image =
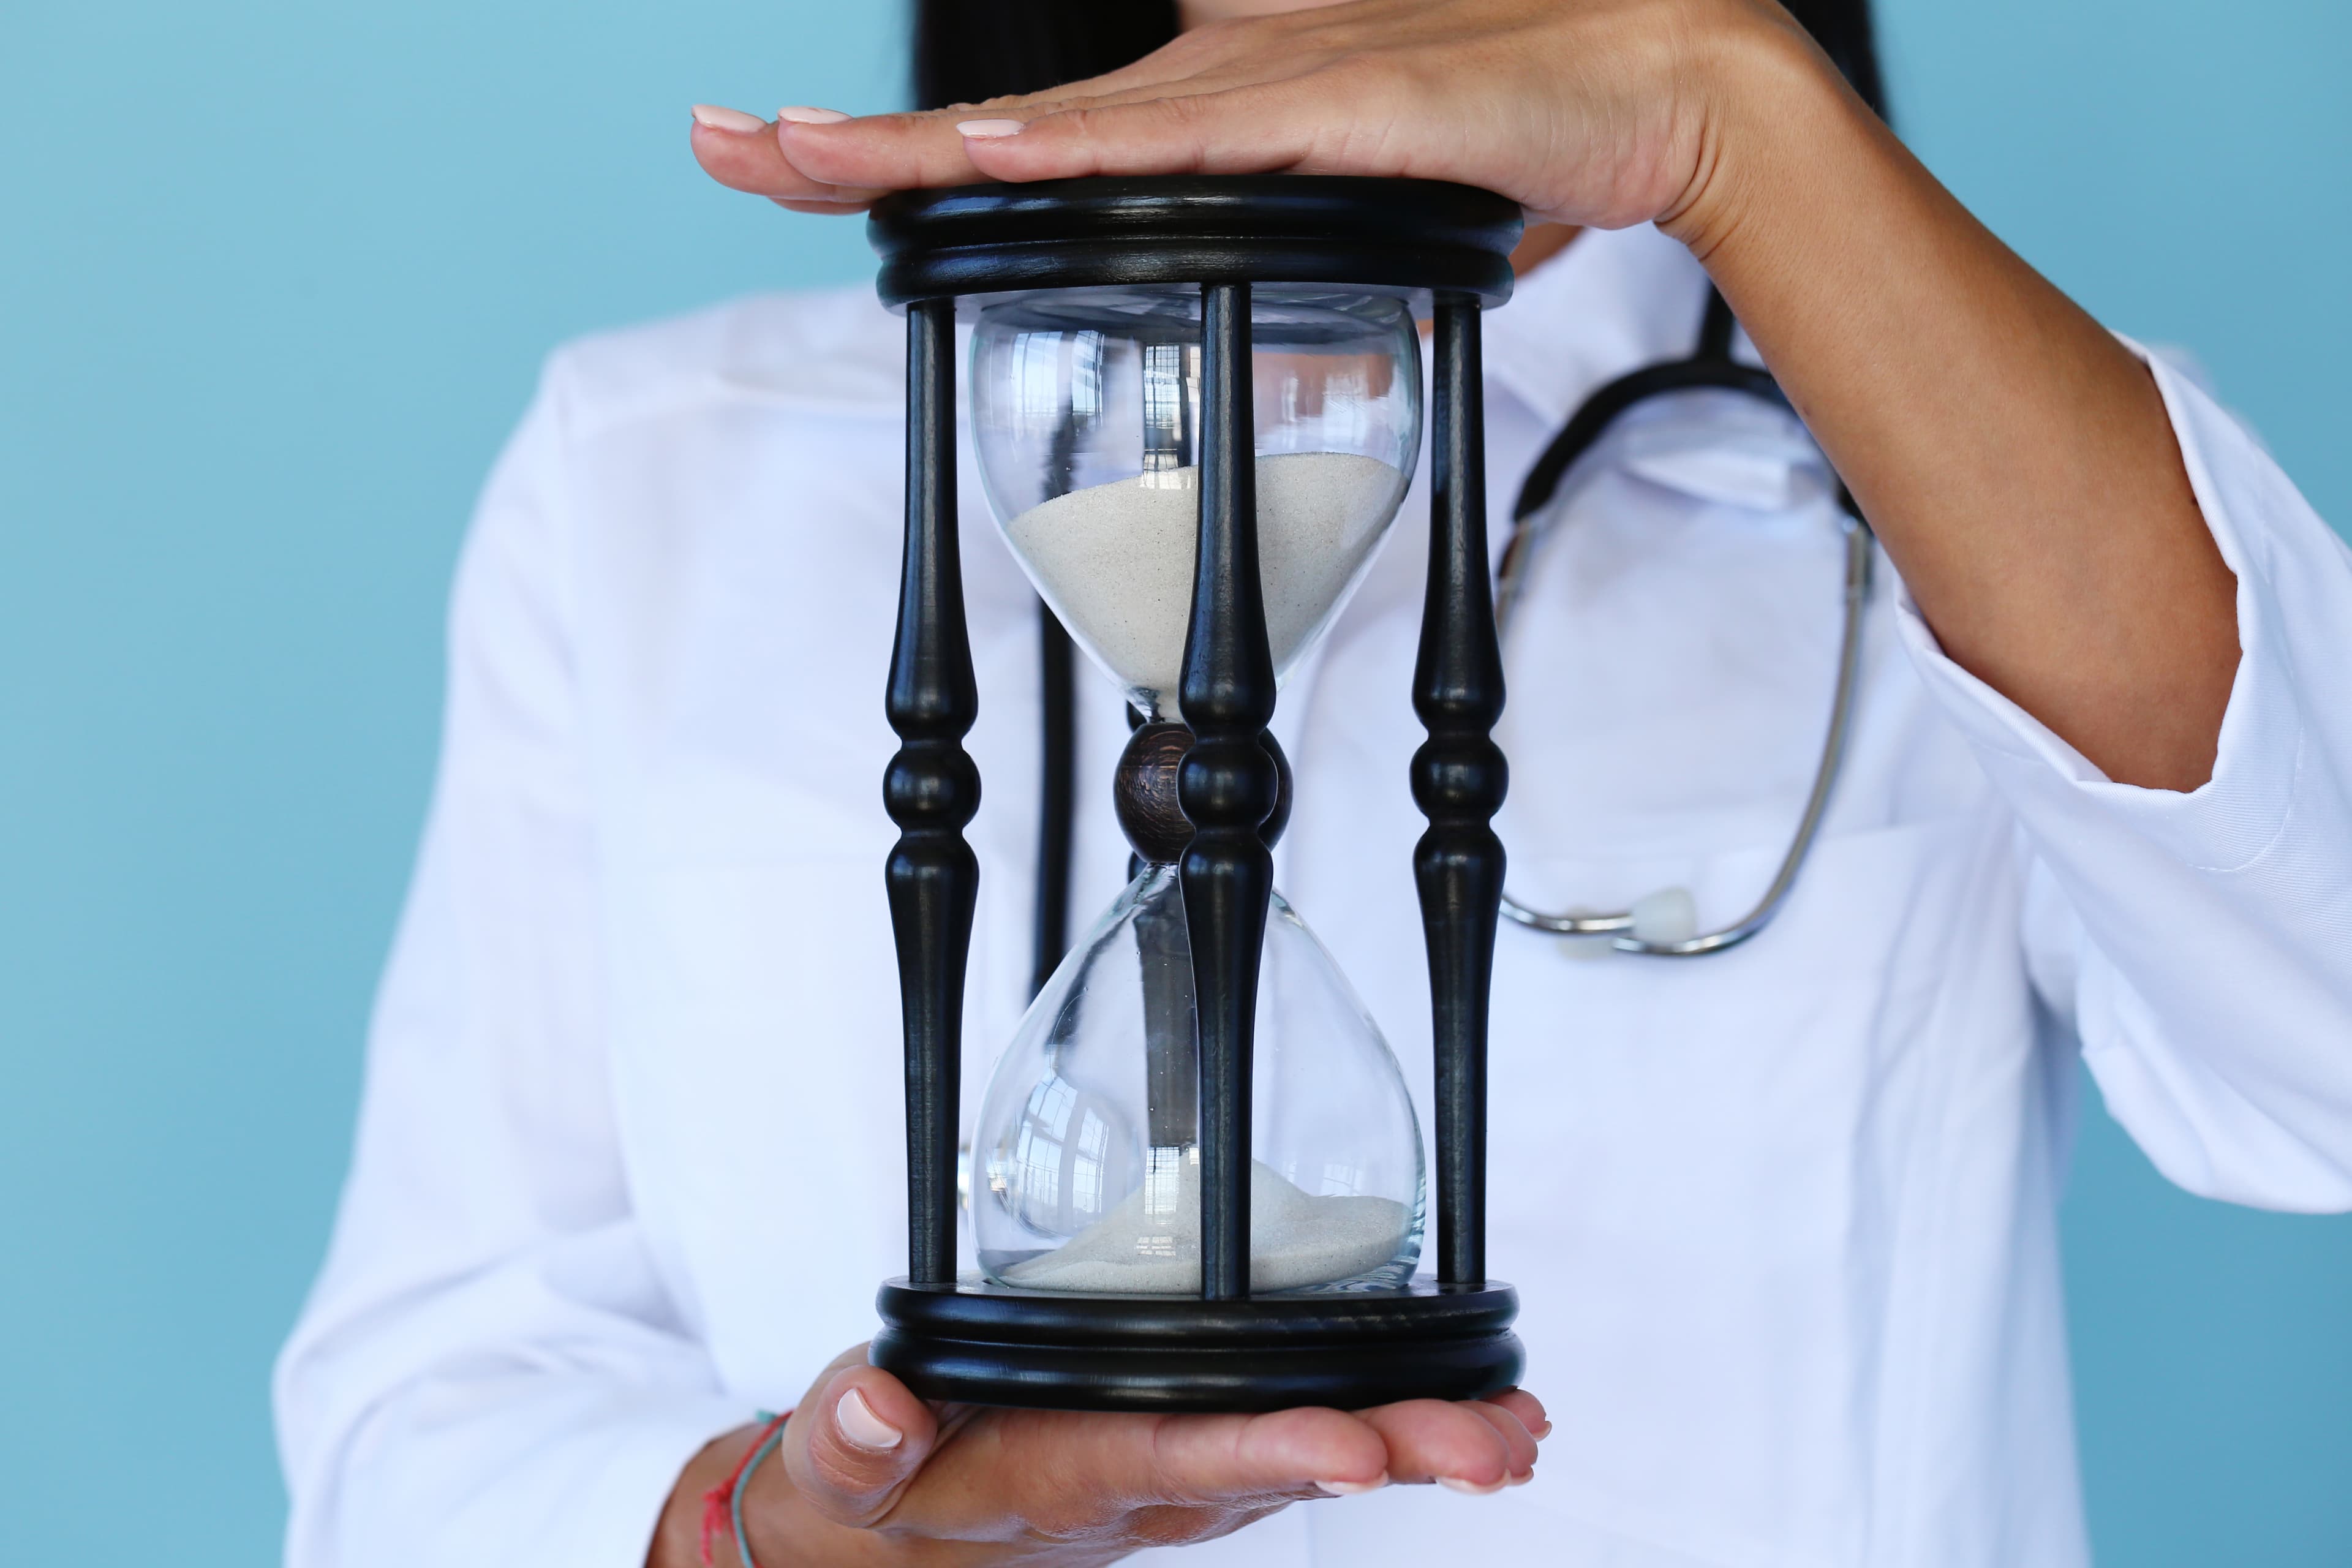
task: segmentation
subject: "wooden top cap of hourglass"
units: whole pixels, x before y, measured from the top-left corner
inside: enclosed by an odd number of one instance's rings
[[[1023,289],[1167,283],[1312,283],[1423,298],[1433,292],[1471,295],[1491,307],[1509,298],[1513,274],[1507,258],[1523,226],[1518,205],[1490,192],[1445,182],[1346,176],[1263,174],[1121,177],[973,185],[897,193],[875,205],[867,237],[884,262],[877,287],[884,303],[896,310],[917,300]]]

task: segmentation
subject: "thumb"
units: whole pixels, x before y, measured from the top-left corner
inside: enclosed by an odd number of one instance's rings
[[[863,1528],[887,1515],[937,1445],[938,1423],[929,1406],[894,1377],[868,1365],[844,1368],[821,1381],[788,1425],[779,1455],[799,1495],[819,1512],[838,1523]]]

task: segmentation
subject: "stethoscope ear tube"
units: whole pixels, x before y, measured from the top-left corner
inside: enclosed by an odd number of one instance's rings
[[[1655,933],[1658,927],[1687,917],[1687,896],[1654,895],[1628,911],[1586,914],[1548,913],[1528,908],[1503,893],[1500,913],[1523,927],[1565,937],[1606,938],[1616,951],[1662,957],[1704,956],[1741,944],[1764,928],[1780,910],[1814,844],[1839,773],[1860,684],[1864,621],[1872,578],[1874,538],[1849,493],[1841,487],[1839,495],[1845,540],[1843,636],[1829,724],[1811,788],[1793,837],[1772,879],[1755,905],[1738,920],[1714,931],[1673,938]],[[1788,409],[1787,398],[1768,372],[1730,359],[1731,313],[1718,293],[1711,293],[1697,353],[1688,359],[1642,368],[1602,386],[1580,407],[1531,468],[1514,507],[1514,526],[1498,566],[1496,602],[1498,637],[1507,634],[1543,515],[1562,479],[1625,411],[1652,396],[1689,390],[1736,391]],[[1654,907],[1663,903],[1675,907],[1663,920]]]

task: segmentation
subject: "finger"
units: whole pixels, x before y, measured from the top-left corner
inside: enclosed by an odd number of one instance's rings
[[[1545,1406],[1536,1395],[1523,1389],[1515,1388],[1489,1396],[1486,1402],[1510,1411],[1530,1435],[1539,1442],[1550,1433],[1551,1426]]]
[[[785,124],[780,137],[786,158],[807,179],[838,185],[900,189],[962,184],[989,180],[1024,181],[1086,174],[1189,172],[1200,167],[1189,139],[1171,138],[1166,129],[1187,112],[1166,106],[1191,103],[1202,94],[1171,97],[1157,87],[1100,103],[1082,98],[1003,101],[950,111],[876,116],[834,124]],[[1108,123],[1118,135],[1097,148],[1088,139]]]
[[[1249,1416],[1175,1418],[1163,1423],[1150,1446],[1140,1496],[1155,1501],[1227,1500],[1266,1495],[1340,1495],[1374,1489],[1387,1480],[1387,1446],[1379,1434],[1358,1417],[1331,1409],[1302,1408]]]
[[[787,123],[780,127],[780,154],[801,179],[835,188],[889,190],[973,184],[985,179],[966,154],[966,140],[956,131],[957,122],[1006,110],[963,110],[954,114],[914,113],[871,116],[832,124]]]
[[[884,1517],[934,1449],[938,1423],[929,1406],[887,1373],[865,1364],[837,1365],[819,1382],[788,1424],[779,1455],[796,1490],[821,1514],[841,1523],[865,1528]]]
[[[1193,29],[1144,59],[1113,72],[1032,94],[1008,96],[943,110],[784,124],[779,141],[788,160],[809,179],[838,185],[900,189],[968,184],[985,178],[1042,178],[1047,175],[999,174],[974,163],[968,126],[1002,132],[1054,116],[1292,80],[1328,66],[1342,52],[1329,44],[1306,47],[1271,36],[1272,18]]]
[[[869,203],[883,193],[877,189],[847,187],[811,178],[792,164],[779,142],[777,132],[792,126],[772,124],[740,111],[697,106],[690,133],[691,148],[698,162],[711,177],[730,188],[785,202],[849,205]]]
[[[1484,1493],[1500,1490],[1511,1475],[1510,1448],[1495,1426],[1471,1405],[1419,1399],[1361,1412],[1361,1418],[1382,1436],[1388,1452],[1387,1469],[1391,1479],[1404,1483],[1436,1483],[1465,1492]]]
[[[1000,1411],[935,1450],[935,1458],[892,1519],[949,1536],[984,1533],[1013,1516],[1058,1539],[1091,1538],[1148,1515],[1185,1522],[1179,1534],[1223,1534],[1237,1517],[1300,1499],[1371,1489],[1384,1480],[1387,1447],[1381,1436],[1355,1416],[1328,1409],[1301,1409],[1263,1415],[1147,1415]]]
[[[1174,95],[1194,95],[1266,82],[1266,64],[1255,61],[1244,70],[1223,67],[1185,75],[1142,74],[1139,67],[1037,93],[989,100],[982,104],[832,121],[797,121],[778,125],[779,144],[790,163],[809,181],[849,188],[901,189],[961,184],[992,178],[972,162],[971,128],[1000,133],[1057,115],[1150,103]],[[1293,61],[1282,65],[1282,80],[1312,69],[1316,61]]]
[[[965,122],[966,158],[986,178],[1016,182],[1094,176],[1192,174],[1232,174],[1287,171],[1402,174],[1399,144],[1360,129],[1369,103],[1335,110],[1328,79],[1340,73],[1322,72],[1310,86],[1304,78],[1062,110],[1027,121]]]
[[[1532,1479],[1538,1451],[1536,1440],[1515,1415],[1501,1406],[1483,1401],[1466,1402],[1466,1407],[1486,1420],[1504,1443],[1507,1450],[1507,1485],[1523,1484]]]

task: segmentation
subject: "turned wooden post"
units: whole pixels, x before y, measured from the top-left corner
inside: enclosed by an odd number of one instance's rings
[[[1275,675],[1265,626],[1256,536],[1249,286],[1230,282],[1203,287],[1199,549],[1180,691],[1182,718],[1195,734],[1179,773],[1178,799],[1193,830],[1180,872],[1192,963],[1200,1043],[1202,1296],[1231,1300],[1249,1294],[1253,1037],[1261,952],[1272,885],[1272,858],[1260,834],[1279,796],[1278,764],[1262,741],[1276,703]]]
[[[1438,1279],[1445,1284],[1479,1285],[1486,1281],[1485,1202],[1489,992],[1506,853],[1490,825],[1508,786],[1506,759],[1490,736],[1504,707],[1503,670],[1496,627],[1486,538],[1478,300],[1465,295],[1441,295],[1436,301],[1433,342],[1431,554],[1412,703],[1430,736],[1412,758],[1412,795],[1431,824],[1415,849],[1414,867],[1431,973],[1435,1076]]]
[[[961,1009],[979,875],[977,859],[961,834],[981,801],[980,774],[961,743],[976,718],[978,699],[962,600],[957,518],[953,300],[933,299],[908,308],[906,531],[898,623],[886,701],[888,721],[902,742],[885,773],[884,795],[888,814],[901,831],[886,869],[901,988],[907,1099],[908,1278],[915,1284],[952,1283],[956,1263],[957,1164]]]

